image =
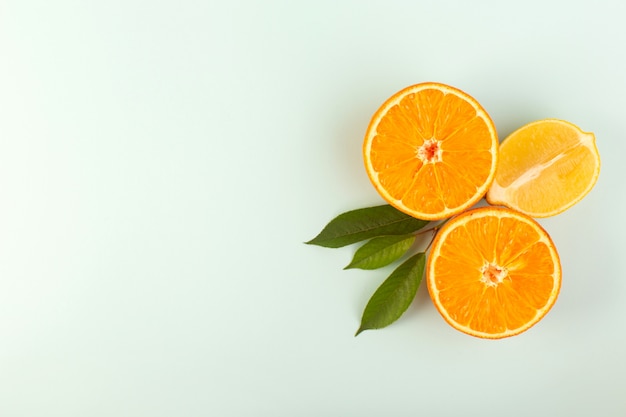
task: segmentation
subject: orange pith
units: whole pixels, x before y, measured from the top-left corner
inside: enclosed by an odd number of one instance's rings
[[[534,325],[550,310],[557,298],[561,282],[561,269],[558,254],[547,232],[533,218],[506,208],[484,207],[467,211],[447,222],[438,233],[433,243],[427,266],[427,286],[434,304],[445,320],[456,329],[471,335],[484,338],[501,338],[519,334]]]
[[[363,147],[364,162],[368,176],[379,193],[389,204],[412,216],[427,220],[436,220],[452,216],[470,207],[483,197],[494,178],[497,161],[498,140],[494,124],[486,112],[475,99],[455,88],[440,83],[422,83],[403,89],[387,100],[374,115],[367,131]]]

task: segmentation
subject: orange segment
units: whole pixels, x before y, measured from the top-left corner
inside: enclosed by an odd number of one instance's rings
[[[597,181],[600,170],[600,159],[593,134],[585,132],[569,122],[553,119],[547,119],[531,123],[517,130],[504,140],[500,147],[500,160],[494,181],[487,194],[487,199],[491,204],[507,206],[534,217],[548,217],[561,213],[578,202],[589,193]]]
[[[559,293],[561,282],[561,268],[557,251],[547,232],[532,218],[507,208],[485,207],[467,211],[447,222],[438,233],[433,243],[427,265],[427,286],[434,304],[445,320],[456,329],[476,337],[496,339],[516,335],[528,329],[538,322],[553,306]]]
[[[440,83],[424,83],[405,88],[388,99],[374,115],[367,130],[363,147],[364,162],[368,176],[379,193],[389,204],[410,215],[427,220],[436,220],[452,216],[470,207],[483,197],[494,178],[497,161],[498,141],[494,124],[486,112],[475,99],[455,88]]]

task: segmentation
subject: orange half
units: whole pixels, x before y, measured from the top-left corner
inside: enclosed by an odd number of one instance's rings
[[[495,126],[488,114],[476,100],[467,94],[453,87],[438,83],[422,83],[405,88],[388,99],[373,116],[366,133],[363,148],[363,154],[366,171],[372,183],[380,195],[391,205],[411,216],[426,220],[436,220],[450,217],[470,207],[483,197],[494,179],[498,157],[498,140]]]
[[[434,304],[445,320],[457,330],[477,337],[495,339],[516,335],[530,328],[543,318],[555,303],[561,286],[561,268],[558,253],[548,234],[533,218],[507,208],[484,207],[467,211],[447,222],[438,233],[433,243],[427,265],[427,286]]]

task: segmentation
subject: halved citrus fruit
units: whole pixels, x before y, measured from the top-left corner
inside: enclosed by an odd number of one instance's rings
[[[593,133],[584,132],[578,127],[566,121],[554,119],[545,119],[528,124],[515,131],[504,140],[500,147],[499,162],[494,181],[486,196],[490,204],[507,206],[534,217],[548,217],[561,213],[578,202],[589,193],[597,181],[600,170],[600,158]]]
[[[448,221],[437,234],[432,246],[427,265],[427,286],[434,304],[445,320],[456,329],[476,337],[496,339],[516,335],[528,329],[539,321],[549,311],[556,301],[561,286],[561,269],[558,253],[547,232],[531,217],[507,208],[497,207],[483,207],[464,212]]]
[[[497,164],[498,144],[496,129],[490,117],[478,102],[467,94],[453,87],[438,83],[423,83],[408,87],[396,93],[385,102],[374,115],[367,130],[363,147],[364,162],[368,176],[379,194],[391,205],[411,216],[427,220],[442,219],[457,214],[473,205],[485,195],[494,177]]]

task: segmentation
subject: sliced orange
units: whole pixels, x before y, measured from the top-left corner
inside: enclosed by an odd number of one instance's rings
[[[593,133],[584,132],[578,127],[566,121],[554,119],[545,119],[528,124],[509,135],[500,146],[500,158],[494,181],[486,196],[489,203],[496,205],[503,205],[517,210],[534,217],[548,217],[561,213],[578,202],[589,193],[597,181],[600,170],[600,158]]]
[[[452,216],[470,207],[483,197],[494,178],[497,162],[498,141],[495,127],[490,117],[478,102],[467,94],[453,87],[438,83],[423,83],[408,87],[396,93],[385,102],[374,115],[367,130],[363,147],[364,162],[368,176],[379,194],[391,205],[411,216],[427,220],[436,220]]]
[[[434,304],[445,320],[456,329],[476,337],[496,339],[516,335],[528,329],[542,319],[555,303],[561,286],[561,268],[558,254],[552,241],[546,231],[531,217],[507,208],[497,207],[483,207],[467,211],[448,221],[437,234],[432,246],[427,265],[427,286]]]

